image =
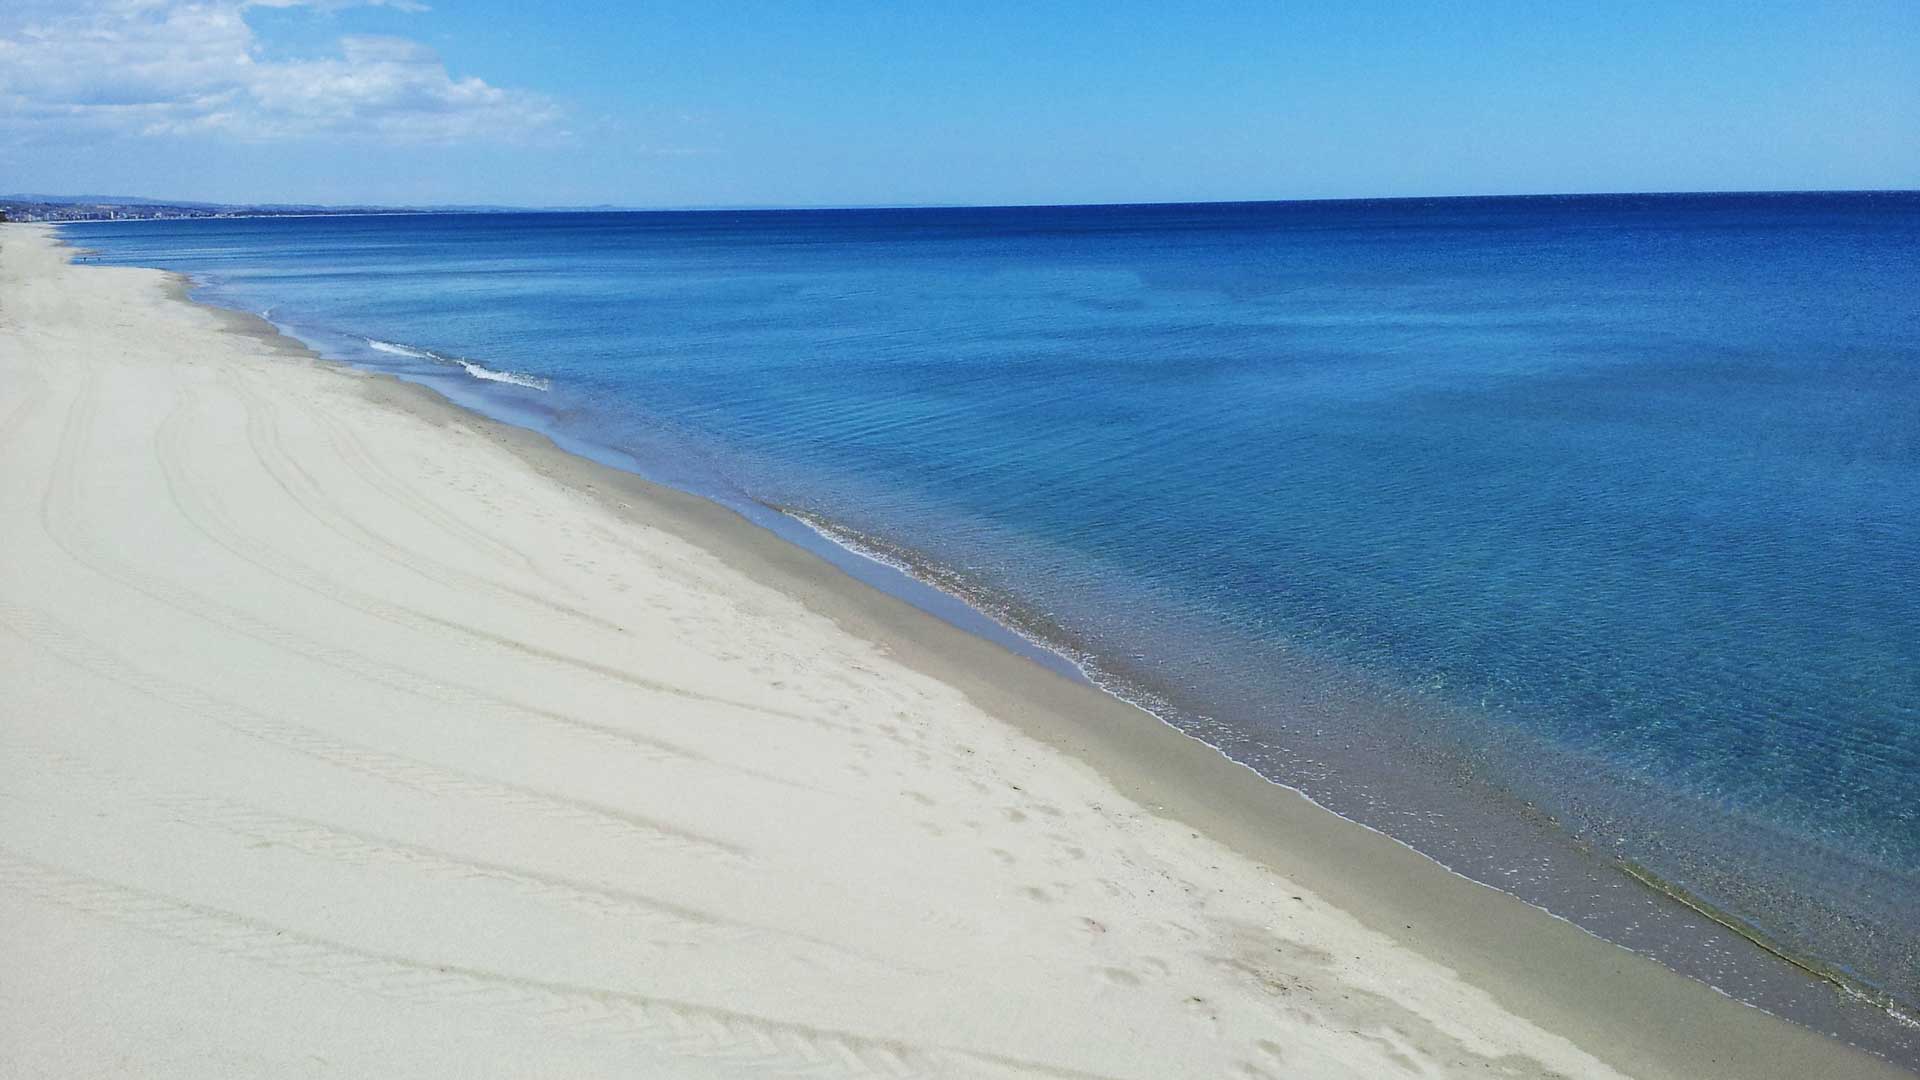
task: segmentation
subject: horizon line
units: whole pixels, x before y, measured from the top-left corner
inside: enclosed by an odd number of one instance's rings
[[[349,213],[355,211],[428,214],[468,212],[580,213],[589,212],[626,213],[772,212],[795,211],[1068,209],[1174,206],[1224,206],[1304,203],[1375,202],[1413,202],[1457,200],[1707,196],[1874,195],[1920,194],[1920,187],[1910,188],[1808,188],[1476,193],[1435,195],[1321,196],[1282,198],[976,203],[955,202],[803,203],[785,204],[766,203],[647,205],[605,203],[534,205],[503,203],[457,203],[411,204],[294,202],[224,202],[144,196],[50,195],[43,193],[16,193],[0,196],[0,201],[39,203],[45,205],[142,205],[241,210],[250,209],[310,209]]]

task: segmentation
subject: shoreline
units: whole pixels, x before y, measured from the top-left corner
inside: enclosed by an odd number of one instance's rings
[[[1497,890],[1455,874],[1396,840],[1342,817],[1228,759],[1222,752],[1090,684],[1080,684],[859,581],[717,503],[569,453],[544,436],[461,408],[429,388],[326,360],[253,316],[193,303],[177,274],[163,276],[165,292],[263,347],[353,380],[364,400],[439,428],[458,426],[517,459],[541,477],[589,500],[639,530],[660,530],[720,560],[730,570],[797,603],[918,673],[956,690],[985,713],[1096,772],[1123,796],[1286,877],[1369,928],[1457,974],[1514,1014],[1563,1035],[1601,1060],[1634,1075],[1710,1076],[1900,1075],[1890,1064],[1749,1007]]]
[[[463,400],[448,389],[462,384],[455,376],[412,377],[352,358],[328,356],[270,321],[271,311],[257,315],[215,299],[194,300],[183,285],[182,298],[260,324],[260,332],[289,340],[306,355],[427,390],[455,410],[549,440],[558,451],[714,504],[827,562],[852,579],[1137,710],[1178,737],[1198,742],[1224,761],[1309,802],[1318,809],[1405,847],[1445,873],[1482,885],[1754,1008],[1818,1032],[1823,1021],[1843,1025],[1828,1036],[1900,1065],[1920,1059],[1894,1030],[1920,1027],[1906,1003],[1813,952],[1798,951],[1758,926],[1627,855],[1599,853],[1533,802],[1503,788],[1493,790],[1504,808],[1544,835],[1529,839],[1552,857],[1580,863],[1567,879],[1576,885],[1618,876],[1638,887],[1644,901],[1614,910],[1585,909],[1575,918],[1559,910],[1586,897],[1536,888],[1530,895],[1497,883],[1503,848],[1442,853],[1396,832],[1282,776],[1271,775],[1209,734],[1190,729],[1175,717],[1194,715],[1142,679],[1108,669],[1098,656],[1071,642],[1059,625],[1021,609],[1017,600],[970,591],[964,578],[918,552],[877,539],[802,510],[690,482],[654,478],[646,463],[624,451],[539,425],[527,414],[489,412],[485,393]],[[463,367],[472,378],[532,386],[511,372],[476,373],[472,361],[355,335],[373,349]],[[1616,936],[1625,927],[1636,930],[1649,913],[1675,922],[1660,939],[1666,949]],[[1712,966],[1730,946],[1755,950],[1729,970]],[[1459,864],[1446,856],[1476,855]]]
[[[601,484],[668,503],[687,498],[718,513],[712,518],[682,505],[682,536],[721,555],[735,568],[765,573],[763,581],[829,607],[837,623],[851,614],[858,634],[894,645],[911,642],[907,663],[976,697],[991,700],[990,710],[1043,742],[1088,762],[1126,793],[1268,865],[1283,865],[1321,896],[1340,896],[1339,906],[1388,931],[1399,918],[1422,918],[1487,946],[1522,939],[1519,951],[1531,951],[1540,940],[1570,932],[1596,950],[1568,946],[1556,952],[1598,965],[1607,952],[1616,952],[1679,982],[1689,989],[1854,1054],[1899,1076],[1913,1075],[1883,1058],[1736,999],[1709,985],[1672,971],[1657,960],[1603,939],[1565,918],[1456,871],[1386,833],[1319,804],[1303,792],[1262,775],[1201,738],[1184,731],[1079,673],[1072,680],[880,589],[857,580],[718,503],[570,453],[553,445],[544,434],[492,419],[449,401],[430,388],[376,373],[371,377],[392,380],[398,393],[419,398],[396,406],[429,414],[440,408],[504,428],[499,437],[533,462],[552,454],[585,467],[574,478],[556,479],[605,498]],[[1296,851],[1275,837],[1262,837],[1269,813],[1288,833],[1319,816],[1321,828],[1308,827],[1315,850],[1332,860],[1353,841],[1341,835],[1350,829],[1404,857],[1344,891],[1331,880],[1302,874]],[[1623,868],[1621,872],[1664,900],[1688,908],[1840,993],[1853,994],[1875,1009],[1882,1004],[1863,991],[1777,951],[1740,928]],[[1725,1062],[1725,1043],[1675,1076],[1763,1076],[1846,1075],[1844,1067],[1812,1060],[1770,1072],[1756,1060],[1741,1063],[1735,1071],[1718,1074],[1708,1062]],[[1488,916],[1474,910],[1487,895],[1554,925],[1520,931],[1499,915]],[[1472,970],[1475,960],[1498,954],[1463,947],[1442,950],[1450,968]],[[1538,1001],[1565,986],[1549,974],[1543,984],[1517,990],[1510,1007],[1522,1000]],[[1511,967],[1512,957],[1483,967],[1507,977],[1541,976],[1530,961]],[[799,557],[791,560],[760,549],[757,537],[727,537],[726,532],[743,529],[763,534],[767,541]],[[1639,1024],[1670,1016],[1664,1009],[1646,1008],[1637,1022],[1622,1029],[1646,1036]],[[959,661],[942,655],[962,652],[949,634],[982,647]],[[1440,918],[1428,904],[1437,892],[1457,906]],[[1585,1015],[1584,1003],[1569,1002],[1552,1014],[1569,1019]],[[1464,888],[1440,889],[1416,884],[1432,873]],[[1393,895],[1405,885],[1424,893],[1410,905]],[[1021,708],[1022,699],[1047,703],[1040,715]],[[1702,1007],[1699,1002],[1681,1003],[1683,1013]],[[1070,700],[1091,694],[1102,704]],[[1158,768],[1170,768],[1170,777],[1151,775]],[[1629,995],[1607,991],[1610,1003]],[[1653,1054],[1640,1067],[1653,1069]],[[1374,850],[1361,861],[1382,857]]]
[[[1200,761],[1190,765],[1195,782],[1206,783],[1208,756],[1224,772],[1255,786],[1233,803],[1251,810],[1260,804],[1259,789],[1271,789],[1287,800],[1297,800],[1308,814],[1322,815],[1343,827],[1359,830],[1403,852],[1425,868],[1561,924],[1595,943],[1657,966],[1664,973],[1774,1020],[1900,1069],[1898,1063],[1735,997],[1713,985],[1672,970],[1657,958],[1613,942],[1557,913],[1463,873],[1389,833],[1321,803],[1305,791],[1265,775],[1200,736],[1186,730],[1093,676],[1084,661],[1040,636],[1010,624],[963,593],[922,576],[909,561],[897,562],[865,547],[860,541],[837,536],[840,526],[785,507],[762,503],[756,505],[805,529],[824,543],[861,562],[876,565],[961,607],[999,632],[985,634],[822,558],[820,552],[782,536],[713,496],[658,481],[559,446],[547,432],[498,419],[449,399],[431,386],[327,357],[282,332],[263,316],[190,298],[192,283],[182,275],[164,272],[179,279],[177,299],[216,312],[246,326],[244,331],[306,360],[343,367],[390,383],[419,399],[400,406],[429,414],[440,409],[496,427],[530,463],[550,455],[588,467],[587,474],[637,484],[644,497],[691,500],[724,516],[716,520],[704,519],[681,535],[710,550],[725,544],[728,530],[741,529],[822,564],[802,569],[783,560],[766,560],[777,568],[766,580],[776,588],[790,588],[797,577],[809,579],[822,572],[829,580],[817,583],[823,597],[838,589],[875,594],[880,609],[896,609],[875,614],[862,636],[896,635],[923,620],[998,652],[1017,665],[1033,665],[1043,682],[1049,676],[1094,694],[1120,711],[1100,710],[1110,716],[1123,714],[1148,725],[1139,731],[1123,733],[1114,743],[1072,740],[1090,733],[1074,725],[1074,735],[1057,728],[1037,730],[1015,720],[1027,732],[1079,755],[1096,748],[1104,755],[1095,767],[1150,770],[1158,734],[1202,752]],[[1847,995],[1871,1009],[1888,1012],[1894,1022],[1912,1027],[1915,1023],[1884,992],[1853,980],[1818,958],[1802,958],[1781,949],[1758,931],[1632,862],[1615,858],[1613,868],[1661,901],[1682,907],[1839,994]],[[917,668],[953,684],[959,672],[929,654]],[[579,477],[556,479],[598,495],[596,484]],[[1140,791],[1160,794],[1160,788],[1147,776],[1132,776]],[[1407,912],[1389,905],[1381,926],[1390,927]],[[1271,849],[1267,844],[1235,844],[1248,855]],[[1179,818],[1177,801],[1155,807]],[[1019,714],[1011,700],[997,715]],[[1241,825],[1258,830],[1259,823],[1242,819]],[[1180,793],[1188,800],[1197,794],[1191,790]],[[1016,646],[1045,655],[1030,656]]]
[[[1499,892],[1610,944],[1671,967],[1660,955],[1617,942],[1542,904],[1517,895],[1463,871],[1409,841],[1331,805],[1300,787],[1269,775],[1162,714],[1174,706],[1105,672],[1091,655],[1058,643],[1029,623],[973,597],[936,566],[893,551],[836,524],[795,509],[767,504],[768,508],[797,521],[836,548],[904,575],[911,581],[949,597],[991,623],[1025,649],[1037,650],[1045,656],[1028,658],[1045,666],[1053,664],[1067,677],[1103,693],[1155,720],[1174,734],[1208,747],[1226,762],[1303,799],[1324,812],[1400,844],[1447,873]],[[1605,865],[1637,883],[1661,902],[1675,905],[1728,932],[1792,969],[1872,1010],[1886,1013],[1898,1025],[1920,1028],[1920,1017],[1883,989],[1850,976],[1842,967],[1815,955],[1797,953],[1750,922],[1630,858],[1617,854],[1608,859],[1582,849],[1582,856]],[[1812,1026],[1743,998],[1702,979],[1697,979],[1720,993],[1803,1026]],[[1584,848],[1570,837],[1564,837],[1569,847]],[[897,597],[926,611],[909,597]],[[988,640],[1007,645],[995,635]]]
[[[1275,658],[1274,678],[1247,678],[1257,668],[1231,663],[1214,672],[1209,655],[1232,656],[1237,643],[1197,620],[1143,649],[1102,649],[1013,594],[951,570],[964,564],[849,530],[900,556],[909,576],[896,575],[766,508],[686,439],[690,455],[618,421],[626,410],[597,411],[559,384],[552,396],[460,376],[482,363],[554,373],[549,362],[503,350],[470,365],[461,342],[438,340],[428,322],[409,334],[371,324],[311,318],[331,302],[320,295],[304,306],[274,293],[231,292],[216,267],[195,293],[214,304],[256,311],[330,358],[432,387],[463,408],[544,434],[565,450],[718,502],[867,581],[951,620],[1021,652],[1074,658],[1102,686],[1339,814],[1381,829],[1452,870],[1507,892],[1742,1000],[1913,1067],[1920,1062],[1920,1035],[1881,1014],[1912,1015],[1912,998],[1882,1011],[1880,988],[1904,985],[1911,927],[1894,902],[1911,887],[1863,862],[1841,867],[1850,889],[1831,884],[1819,847],[1762,819],[1728,814],[1659,778],[1639,778],[1519,723],[1425,693],[1421,683],[1396,683],[1302,653]],[[1640,866],[1726,911],[1740,912],[1787,956],[1852,960],[1865,994],[1835,994],[1828,982],[1751,945],[1751,935],[1624,872],[1623,863]],[[145,261],[170,268],[200,265],[149,246]],[[1892,947],[1870,940],[1878,930],[1891,931]],[[632,445],[606,431],[635,435]]]

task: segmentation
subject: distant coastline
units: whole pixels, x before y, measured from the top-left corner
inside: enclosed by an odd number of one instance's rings
[[[124,196],[63,196],[47,194],[0,194],[0,220],[35,223],[286,217],[351,217],[437,214],[700,213],[732,213],[949,209],[964,210],[1291,204],[1427,203],[1456,200],[1554,199],[1604,197],[1661,199],[1706,196],[1904,195],[1920,189],[1773,190],[1640,192],[1478,193],[1433,195],[1351,196],[1241,200],[1002,204],[828,204],[801,206],[748,204],[737,205],[629,206],[615,204],[531,206],[484,204],[419,205],[239,204]]]

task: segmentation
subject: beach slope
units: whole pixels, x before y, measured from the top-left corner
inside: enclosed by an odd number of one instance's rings
[[[178,280],[154,271],[77,266],[44,229],[0,225],[0,1075],[10,1076],[1094,1076],[1131,1077],[1892,1075],[1881,1064],[1742,1007],[1434,866],[1283,791],[1242,797],[1240,773],[1103,698],[905,610],[707,504],[612,474],[390,380],[318,361],[246,319],[184,302]],[[1475,933],[1514,944],[1503,954],[1468,964],[1460,943]],[[1208,824],[1235,815],[1264,851]]]

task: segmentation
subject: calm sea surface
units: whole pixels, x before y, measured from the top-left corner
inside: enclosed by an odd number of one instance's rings
[[[1090,676],[1264,772],[1451,865],[1742,996],[1914,1063],[1919,1032],[1802,974],[1625,875],[1629,866],[1727,914],[1776,947],[1912,1007],[1920,1002],[1920,194],[1592,197],[1130,207],[305,218],[70,225],[64,235],[107,260],[189,272],[207,300],[265,314],[327,354],[396,373],[655,477],[741,505],[768,504],[806,516],[844,543],[909,568],[1083,663]]]

